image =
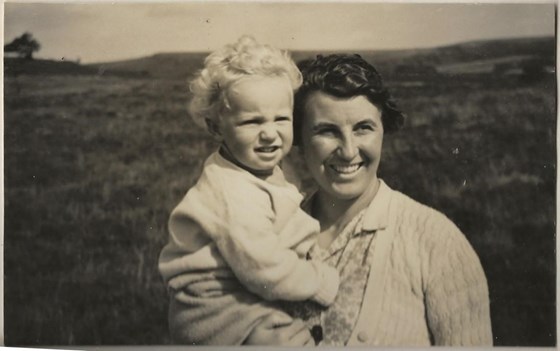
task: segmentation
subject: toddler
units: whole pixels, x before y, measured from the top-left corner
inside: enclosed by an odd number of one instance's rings
[[[260,45],[250,37],[242,37],[239,41],[211,54],[206,58],[204,67],[191,83],[192,99],[188,108],[194,120],[205,123],[210,133],[221,141],[221,147],[205,161],[201,177],[172,212],[169,221],[169,241],[160,254],[159,269],[170,291],[170,325],[183,327],[170,329],[175,342],[194,344],[240,345],[260,320],[272,313],[280,313],[278,301],[313,301],[326,307],[334,301],[338,289],[339,279],[336,269],[321,262],[306,260],[306,256],[319,230],[319,223],[299,208],[302,197],[295,185],[288,181],[279,165],[291,148],[293,136],[292,125],[293,93],[301,84],[301,74],[287,53],[266,45]]]

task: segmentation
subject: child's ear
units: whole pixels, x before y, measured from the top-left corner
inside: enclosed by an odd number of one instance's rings
[[[206,118],[205,120],[208,130],[211,134],[213,136],[216,138],[221,138],[221,134],[219,126],[217,122],[217,121],[214,120],[209,118]]]

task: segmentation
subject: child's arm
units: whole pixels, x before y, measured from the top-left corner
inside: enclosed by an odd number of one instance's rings
[[[234,273],[247,289],[267,300],[278,300],[297,301],[312,299],[321,304],[328,306],[334,301],[338,290],[339,280],[338,271],[324,263],[315,261],[309,261],[298,257],[295,251],[284,247],[277,236],[269,232],[262,231],[253,237],[244,234],[255,229],[244,226],[235,226],[230,229],[231,235],[226,236],[217,242],[217,246]]]
[[[305,215],[295,216],[289,219],[292,233],[275,233],[273,223],[275,216],[269,195],[264,191],[251,191],[252,185],[243,190],[243,185],[237,184],[234,189],[223,187],[224,195],[222,206],[226,207],[223,216],[223,229],[214,231],[210,234],[223,257],[239,280],[244,284],[247,289],[267,300],[276,300],[299,301],[312,299],[323,305],[331,305],[338,291],[339,279],[337,270],[322,262],[308,261],[302,258],[291,248],[293,238],[312,238],[317,232],[318,226]],[[205,194],[200,193],[200,200],[204,201]]]

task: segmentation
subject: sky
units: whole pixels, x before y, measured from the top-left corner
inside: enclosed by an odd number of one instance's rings
[[[83,63],[104,62],[142,57],[164,52],[211,51],[235,41],[242,34],[250,34],[261,42],[290,50],[347,50],[370,49],[374,50],[424,48],[453,44],[466,41],[518,37],[553,36],[555,32],[555,3],[428,3],[331,2],[303,1],[297,2],[211,1],[122,3],[73,1],[62,3],[5,2],[4,11],[4,43],[8,42],[27,31],[41,44],[41,49],[35,56],[40,58],[78,60]]]

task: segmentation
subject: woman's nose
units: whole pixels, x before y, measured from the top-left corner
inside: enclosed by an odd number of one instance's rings
[[[357,144],[353,137],[349,136],[350,137],[344,137],[341,141],[338,150],[338,156],[344,160],[352,161],[355,158],[358,152]]]

